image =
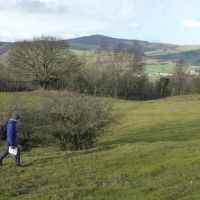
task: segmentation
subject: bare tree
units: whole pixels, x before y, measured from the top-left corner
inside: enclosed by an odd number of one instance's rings
[[[144,89],[145,83],[147,79],[144,73],[143,66],[144,68],[143,59],[143,54],[142,50],[140,46],[135,44],[131,46],[129,50],[125,50],[121,44],[118,44],[113,51],[104,51],[102,50],[99,54],[99,59],[97,59],[96,67],[99,71],[99,74],[101,74],[101,78],[96,82],[101,84],[97,85],[104,94],[108,94],[114,97],[134,98],[142,93]]]
[[[133,45],[132,44],[128,50],[128,54],[127,75],[127,82],[125,92],[125,98],[134,98],[132,97],[139,94],[135,94],[137,93],[142,93],[146,79],[146,77],[144,74],[144,68],[143,57],[144,55],[142,47],[136,42]]]
[[[103,89],[105,93],[106,93],[114,97],[118,97],[119,96],[120,84],[120,78],[123,72],[124,64],[125,64],[124,61],[126,56],[123,51],[119,50],[121,49],[116,49],[114,52],[110,51],[104,52],[100,54],[100,62],[97,62],[97,68],[98,68],[101,75],[101,89]]]
[[[70,77],[78,71],[80,66],[83,64],[70,50],[68,44],[64,41],[58,40],[58,38],[50,36],[44,36],[39,38],[35,38],[29,41],[16,42],[13,46],[11,50],[10,54],[8,58],[8,63],[12,74],[17,78],[28,80],[34,80],[38,82],[40,86],[46,89],[52,82],[56,82]]]
[[[172,85],[172,97],[174,94],[179,95],[187,93],[188,83],[189,78],[189,74],[185,72],[187,71],[185,70],[186,66],[183,59],[179,60],[175,67],[171,83]]]

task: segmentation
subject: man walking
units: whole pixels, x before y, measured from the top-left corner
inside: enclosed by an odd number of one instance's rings
[[[6,128],[6,133],[7,147],[4,151],[0,157],[0,165],[2,165],[2,162],[5,157],[9,154],[9,148],[16,148],[17,146],[18,138],[17,125],[20,119],[20,116],[17,114],[13,114],[12,118],[8,121]],[[20,166],[20,151],[18,147],[17,149],[17,153],[18,154],[14,155],[15,159],[15,164],[16,166]]]

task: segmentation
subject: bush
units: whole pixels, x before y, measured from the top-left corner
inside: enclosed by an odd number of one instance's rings
[[[49,142],[44,140],[46,140],[45,136],[48,132],[49,128],[48,115],[48,113],[45,107],[29,106],[22,106],[16,110],[19,113],[21,117],[20,136],[19,144],[20,144],[23,150],[29,150],[33,147],[37,147],[37,146],[46,144]]]
[[[73,96],[75,97],[59,98],[53,98],[51,105],[52,109],[50,115],[50,119],[52,128],[52,132],[53,136],[57,139],[60,145],[61,149],[65,150],[66,149],[78,150],[82,149],[86,149],[90,148],[95,141],[97,137],[103,133],[105,129],[112,120],[110,112],[110,106],[105,105],[101,103],[93,98],[82,96]]]

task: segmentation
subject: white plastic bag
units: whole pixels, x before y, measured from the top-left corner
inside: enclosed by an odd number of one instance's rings
[[[9,153],[16,156],[18,152],[18,148],[16,147],[9,147]]]

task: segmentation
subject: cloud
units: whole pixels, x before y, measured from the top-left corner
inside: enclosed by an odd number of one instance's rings
[[[5,31],[0,32],[0,36],[1,40],[9,41],[13,40],[12,35],[10,31],[5,30]]]
[[[48,13],[55,14],[62,13],[65,11],[65,7],[64,6],[60,4],[58,0],[6,0],[0,0],[0,11],[12,11],[26,13]]]
[[[81,33],[80,32],[79,37],[89,36],[91,34],[85,33]]]
[[[7,30],[3,31],[0,32],[0,37],[2,41],[10,41],[12,42],[18,40],[30,39],[34,37],[33,36],[30,32],[21,32],[17,33]]]
[[[53,3],[57,3],[59,1],[57,0],[38,0],[41,2],[47,3],[48,4]]]
[[[131,28],[135,29],[140,28],[140,24],[139,24],[135,22],[131,22],[133,23],[129,23],[128,26],[130,28]]]
[[[183,20],[183,24],[182,22],[183,26],[191,28],[195,28],[200,29],[200,21],[196,20],[185,20],[184,22]]]
[[[70,15],[74,16],[75,18],[80,17],[87,19],[94,19],[99,21],[114,22],[122,21],[126,19],[132,19],[133,16],[135,16],[135,5],[132,1],[128,0],[117,0],[116,3],[111,0],[87,0],[81,1],[79,0],[75,1],[69,0],[65,2],[65,4]],[[85,3],[83,5],[82,1],[83,2]]]
[[[30,39],[34,37],[30,32],[21,32],[18,37],[21,39],[21,38],[24,39]]]

